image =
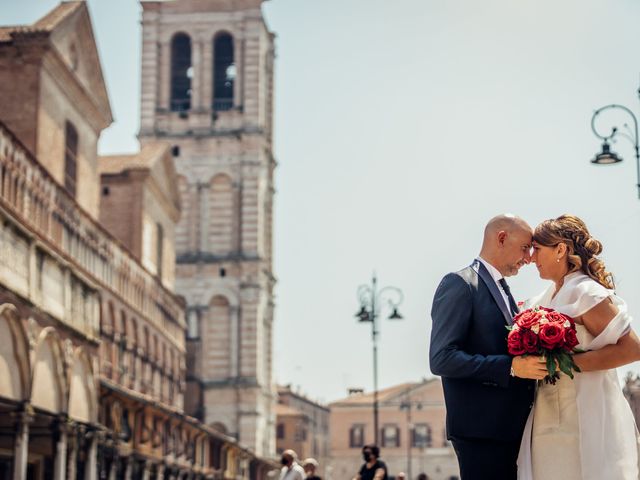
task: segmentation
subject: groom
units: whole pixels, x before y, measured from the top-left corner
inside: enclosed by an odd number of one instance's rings
[[[507,328],[518,308],[504,277],[516,275],[521,267],[531,260],[532,229],[525,221],[516,216],[505,214],[492,218],[485,228],[481,252],[471,266],[445,276],[435,294],[431,313],[433,322],[430,350],[430,365],[432,373],[442,377],[447,414],[447,437],[452,443],[458,458],[462,480],[517,480],[516,462],[521,438],[534,396],[534,381],[525,379],[542,379],[546,373],[544,362],[540,362],[539,357],[510,357],[507,348]]]

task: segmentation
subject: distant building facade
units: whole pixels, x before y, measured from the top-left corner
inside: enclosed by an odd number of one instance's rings
[[[445,425],[446,412],[441,382],[438,378],[420,382],[401,384],[381,390],[379,394],[379,444],[382,459],[387,463],[391,477],[403,472],[412,480],[424,472],[430,480],[457,480],[459,476],[457,460],[453,449],[446,438]],[[354,477],[362,463],[361,449],[365,444],[374,442],[373,421],[373,394],[353,389],[348,397],[330,404],[331,460],[329,464],[330,478],[338,480]]]
[[[275,280],[272,262],[272,221],[275,163],[272,144],[274,35],[268,30],[261,11],[262,0],[229,0],[223,1],[172,0],[168,1],[143,1],[142,31],[141,122],[139,137],[143,145],[161,140],[171,143],[183,213],[176,231],[176,290],[187,301],[187,390],[185,410],[205,423],[237,439],[259,455],[275,455],[275,388],[272,377],[273,291]]]
[[[278,386],[278,402],[276,406],[276,448],[278,455],[287,449],[293,449],[298,455],[300,460],[311,457],[317,460],[320,465],[318,473],[322,476],[326,470],[330,454],[330,434],[329,430],[330,414],[329,408],[311,400],[305,396],[292,390],[290,385]]]
[[[184,414],[186,386],[186,332],[185,303],[174,293],[175,265],[174,230],[182,209],[170,145],[157,142],[145,144],[139,154],[98,158],[97,145],[100,132],[113,121],[86,2],[64,2],[32,26],[0,27],[0,72],[2,108],[0,116],[0,358],[0,479],[111,479],[263,479],[275,467],[229,437]]]

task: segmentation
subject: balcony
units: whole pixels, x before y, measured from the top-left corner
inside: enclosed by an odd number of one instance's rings
[[[10,288],[43,308],[48,313],[89,336],[97,337],[99,330],[99,292],[102,288],[117,296],[140,316],[168,334],[180,345],[184,345],[183,333],[186,328],[183,309],[176,296],[164,288],[157,278],[144,268],[135,257],[85,211],[75,201],[34,158],[4,124],[0,123],[0,215],[6,219],[0,223],[0,240],[3,259],[0,270],[0,283],[9,283]]]
[[[214,99],[212,107],[213,111],[217,112],[224,111],[228,111],[232,109],[234,105],[233,104],[233,98],[216,98],[218,99]]]

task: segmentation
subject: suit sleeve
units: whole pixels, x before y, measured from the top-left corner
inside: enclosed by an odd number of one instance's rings
[[[432,327],[430,347],[430,367],[433,374],[449,378],[478,380],[478,382],[492,384],[505,388],[509,385],[510,377],[511,357],[507,355],[487,355],[471,354],[464,351],[465,342],[473,316],[473,307],[470,287],[465,280],[456,274],[452,273],[445,276],[438,287],[434,297],[431,314],[433,323]]]

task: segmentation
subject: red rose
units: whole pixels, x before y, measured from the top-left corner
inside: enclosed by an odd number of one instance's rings
[[[570,318],[556,311],[551,311],[545,313],[546,318],[551,322],[565,323],[563,322],[566,320]]]
[[[536,323],[537,323],[542,314],[532,309],[528,309],[515,316],[514,321],[515,324],[522,328],[530,328]]]
[[[571,350],[572,349],[576,347],[579,343],[578,339],[577,338],[575,328],[571,327],[565,330],[565,347]]]
[[[508,336],[507,340],[509,353],[512,355],[521,355],[526,353],[523,343],[523,339],[520,330],[511,330]]]
[[[566,315],[552,309],[541,307],[541,310],[544,310],[544,314],[547,319],[551,322],[556,322],[563,323],[567,320],[573,325],[575,324],[574,319]]]
[[[536,353],[538,350],[538,337],[535,333],[530,330],[524,330],[521,335],[522,337],[522,343],[523,347],[527,353]]]
[[[540,325],[539,337],[542,348],[553,349],[561,346],[564,344],[565,334],[565,329],[560,322],[552,322]]]

